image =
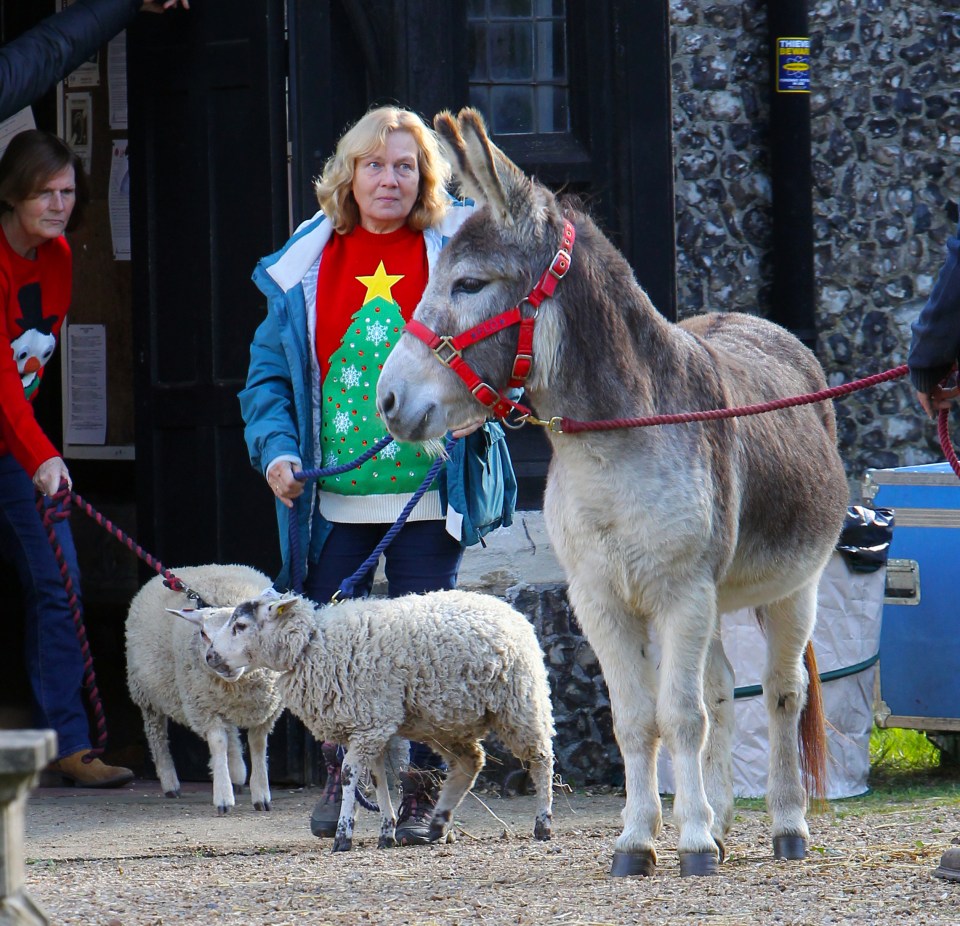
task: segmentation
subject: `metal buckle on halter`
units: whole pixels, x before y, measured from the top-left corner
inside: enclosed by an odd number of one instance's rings
[[[532,354],[526,353],[518,353],[515,358],[511,374],[511,379],[520,379],[525,380],[529,375],[532,368]],[[525,364],[524,369],[519,368],[521,364]]]
[[[434,354],[441,363],[449,367],[455,358],[462,358],[462,354],[460,350],[455,347],[451,336],[440,336],[440,342],[433,350]],[[442,349],[447,349],[450,353],[445,356],[441,354]]]
[[[569,251],[565,247],[560,247],[547,271],[558,281],[563,278],[570,267],[572,262],[572,257]]]
[[[482,404],[488,407],[495,405],[500,398],[500,394],[485,382],[481,381],[474,386],[471,390],[472,395]],[[482,390],[488,390],[488,399],[486,402],[478,393]]]

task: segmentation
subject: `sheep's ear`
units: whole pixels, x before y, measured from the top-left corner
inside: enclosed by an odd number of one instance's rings
[[[206,609],[172,609],[166,608],[168,612],[179,616],[201,628],[203,627],[204,620]]]
[[[275,600],[269,602],[267,610],[268,615],[268,619],[274,620],[279,618],[292,608],[299,596],[291,594],[287,594]]]

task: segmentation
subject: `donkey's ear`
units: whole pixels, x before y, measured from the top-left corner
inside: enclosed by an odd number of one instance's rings
[[[467,160],[465,145],[456,120],[449,111],[443,110],[434,117],[434,127],[440,139],[442,152],[452,168],[461,188],[463,194],[479,202],[485,201],[486,197]]]
[[[470,170],[492,211],[495,218],[501,225],[513,226],[534,209],[531,183],[524,173],[501,151],[490,140],[481,114],[473,108],[464,108],[458,114],[458,125],[465,158]]]

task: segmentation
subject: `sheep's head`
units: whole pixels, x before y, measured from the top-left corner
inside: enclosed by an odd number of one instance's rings
[[[194,625],[198,628],[201,646],[205,661],[209,668],[225,679],[231,681],[235,681],[243,675],[247,667],[242,666],[232,672],[222,671],[220,667],[212,662],[209,655],[209,649],[213,636],[228,622],[234,611],[234,607],[205,607],[198,609],[166,609],[171,613],[178,615]]]
[[[278,621],[300,598],[293,594],[282,595],[271,588],[255,598],[237,605],[232,611],[228,619],[209,638],[205,657],[207,665],[225,679],[236,680],[247,668],[267,668],[284,672],[290,666],[274,665],[273,648],[264,645],[264,640],[277,625]]]

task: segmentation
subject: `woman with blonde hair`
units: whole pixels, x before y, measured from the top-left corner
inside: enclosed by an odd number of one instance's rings
[[[285,589],[296,574],[304,574],[303,594],[325,604],[364,563],[422,483],[434,459],[421,445],[391,443],[359,468],[306,485],[293,474],[306,469],[335,467],[357,458],[386,434],[374,404],[379,371],[418,303],[441,248],[474,208],[451,197],[446,188],[450,173],[435,134],[414,112],[394,106],[374,107],[343,135],[315,187],[321,210],[298,228],[280,251],[260,261],[252,278],[267,298],[267,315],[255,333],[246,385],[239,395],[250,459],[275,495],[283,566],[275,584]],[[516,497],[516,483],[500,426],[479,418],[459,431],[453,454],[383,555],[390,597],[455,587],[463,548],[497,526],[510,524]],[[409,771],[401,774],[402,797],[396,838],[403,844],[427,843],[427,825],[435,798],[434,775],[441,760],[422,744],[413,744]],[[336,745],[321,745],[327,767],[326,789],[310,820],[317,836],[334,836],[341,795]],[[291,563],[288,518],[298,509],[301,563]],[[489,475],[481,482],[464,478],[469,465],[479,457]],[[357,595],[370,594],[375,566],[356,582]]]

